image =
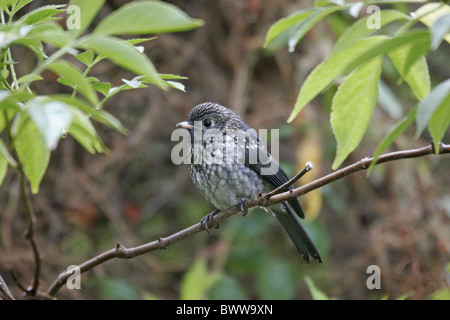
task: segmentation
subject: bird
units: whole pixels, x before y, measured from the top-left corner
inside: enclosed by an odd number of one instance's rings
[[[236,205],[240,207],[243,215],[247,213],[243,206],[244,201],[269,192],[289,181],[288,175],[270,153],[253,128],[248,125],[232,110],[219,104],[211,102],[207,102],[196,105],[188,114],[188,120],[178,123],[175,127],[189,130],[190,135],[189,160],[188,169],[193,182],[205,199],[214,206],[215,210],[200,221],[209,233],[209,224],[216,213]],[[263,208],[277,218],[304,260],[308,265],[313,259],[322,263],[322,258],[317,248],[300,222],[305,217],[298,199],[294,197],[286,201]],[[294,187],[288,186],[282,191],[288,191]]]

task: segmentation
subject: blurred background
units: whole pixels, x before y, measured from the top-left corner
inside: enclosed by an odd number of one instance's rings
[[[131,131],[127,137],[98,124],[97,129],[110,150],[109,154],[90,155],[70,137],[61,143],[53,153],[51,163],[38,194],[32,198],[37,218],[37,239],[42,256],[41,290],[45,290],[70,265],[76,265],[114,247],[116,243],[131,247],[167,236],[196,223],[213,209],[201,196],[192,183],[185,165],[173,165],[170,152],[176,143],[171,141],[171,134],[177,123],[186,119],[189,112],[196,104],[211,101],[230,107],[255,129],[280,129],[280,162],[291,177],[310,160],[316,168],[299,181],[300,185],[329,173],[336,146],[329,122],[330,100],[335,86],[304,109],[292,124],[285,124],[301,85],[310,71],[327,56],[340,33],[354,19],[339,12],[312,29],[291,54],[282,43],[263,50],[264,37],[271,24],[293,12],[313,5],[313,1],[269,0],[176,0],[170,1],[193,17],[205,20],[204,26],[189,32],[161,35],[155,40],[144,43],[145,51],[160,72],[185,76],[186,93],[172,89],[164,92],[154,87],[120,92],[103,107],[121,120]],[[277,221],[259,209],[244,218],[237,214],[223,222],[219,229],[194,235],[167,248],[129,260],[111,260],[81,275],[81,290],[62,288],[57,297],[69,299],[170,299],[193,298],[220,299],[312,299],[311,283],[330,297],[341,299],[372,299],[389,298],[428,299],[449,283],[450,241],[450,162],[448,155],[396,161],[378,166],[369,178],[362,172],[351,175],[300,198],[307,216],[306,227],[322,254],[324,263],[305,264]],[[32,253],[23,236],[28,224],[23,206],[20,202],[18,175],[10,170],[0,190],[0,272],[16,296],[20,296],[8,270],[15,269],[25,283],[31,283],[34,267]],[[408,86],[399,83],[394,67],[385,61],[383,79],[397,99],[376,109],[370,127],[361,144],[343,165],[352,163],[372,154],[391,126],[416,103]],[[449,46],[445,41],[439,49],[428,56],[432,86],[450,77]],[[90,74],[115,85],[122,85],[121,79],[132,79],[134,75],[103,61]],[[430,143],[426,133],[416,141],[413,131],[407,131],[394,144],[391,151],[425,146]],[[49,75],[46,81],[36,81],[33,88],[41,93],[72,92]],[[379,265],[381,273],[381,289],[369,290],[366,285],[369,265]],[[17,72],[28,72],[35,63],[32,55],[20,46],[12,54],[22,57]],[[109,0],[93,24],[98,23],[102,18],[129,1]],[[66,2],[34,0],[27,8],[32,9],[46,4]],[[398,8],[409,12],[415,8],[400,4]]]

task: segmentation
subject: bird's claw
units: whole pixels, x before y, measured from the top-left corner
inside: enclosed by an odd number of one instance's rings
[[[210,233],[209,229],[213,218],[219,211],[220,210],[216,209],[215,210],[208,214],[200,220],[200,222],[208,233]],[[217,224],[213,226],[215,227],[213,228],[217,229],[219,228],[219,224]]]
[[[245,203],[247,199],[243,198],[242,198],[238,205],[241,211],[241,215],[244,217],[248,214],[248,210],[245,208],[244,203]]]

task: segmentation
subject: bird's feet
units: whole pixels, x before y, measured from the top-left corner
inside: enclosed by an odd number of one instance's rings
[[[248,214],[248,210],[245,208],[244,203],[249,199],[244,198],[243,197],[237,205],[241,212],[241,215],[244,217]]]
[[[200,223],[204,226],[205,230],[209,233],[209,228],[211,227],[212,219],[220,210],[216,209],[215,210],[208,214],[200,220]],[[219,227],[219,224],[217,224],[212,226],[216,229],[220,228]]]

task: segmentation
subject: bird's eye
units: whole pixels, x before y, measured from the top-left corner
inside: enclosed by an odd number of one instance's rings
[[[204,126],[207,127],[211,127],[212,125],[212,121],[210,120],[204,120],[203,123]]]

